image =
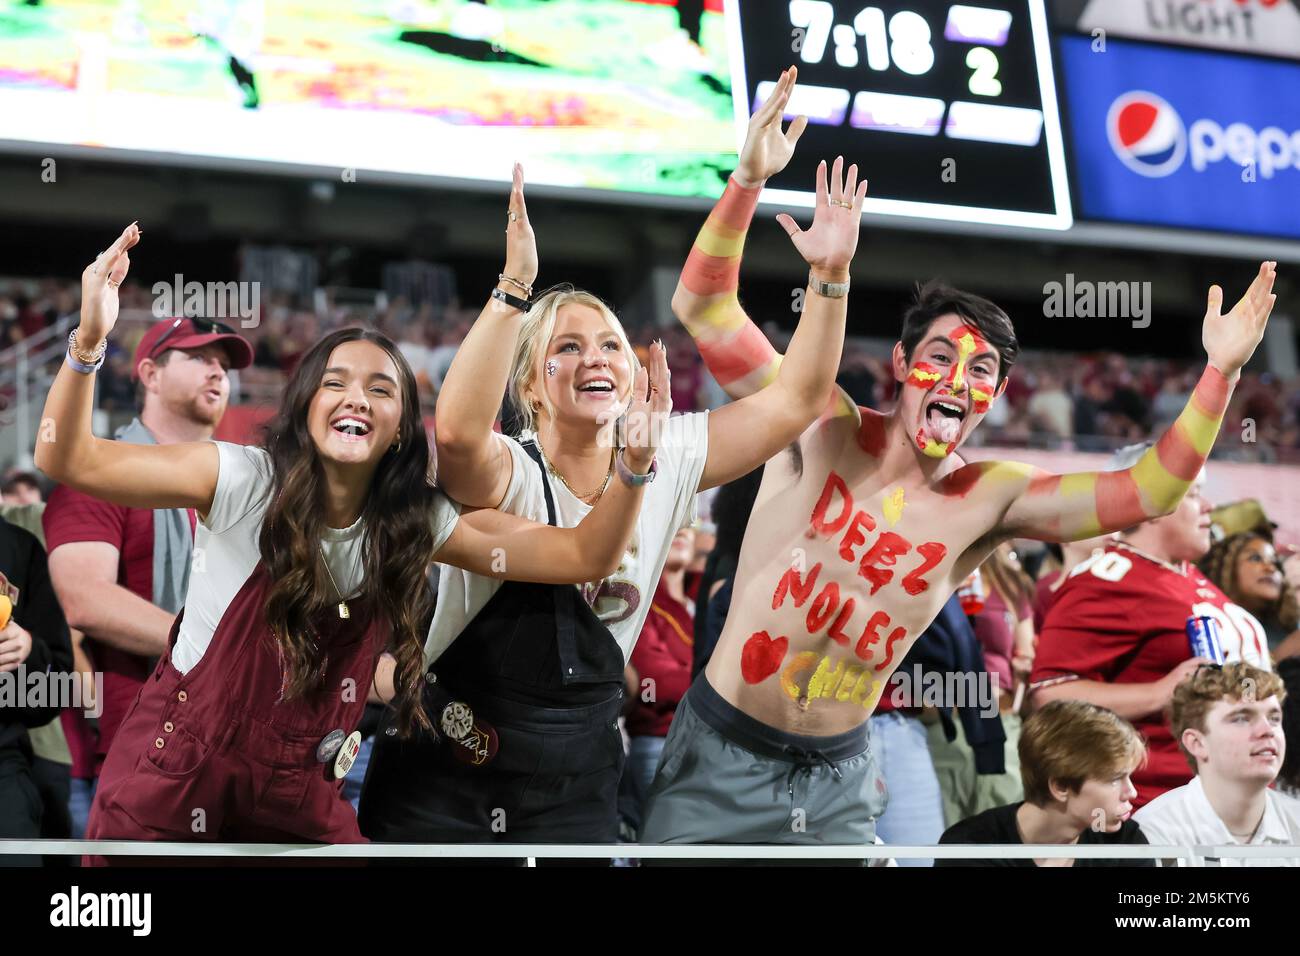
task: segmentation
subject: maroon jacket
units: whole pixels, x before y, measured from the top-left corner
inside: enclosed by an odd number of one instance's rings
[[[693,617],[687,607],[673,599],[668,593],[661,580],[653,597],[651,607],[631,657],[631,663],[637,672],[641,683],[636,707],[627,717],[627,730],[630,736],[666,736],[678,704],[690,685],[693,639]],[[650,687],[645,684],[647,677],[655,682]]]

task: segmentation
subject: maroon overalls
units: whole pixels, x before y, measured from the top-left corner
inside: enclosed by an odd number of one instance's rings
[[[282,700],[282,672],[275,642],[262,614],[270,582],[260,561],[221,619],[203,658],[184,676],[170,664],[183,610],[172,627],[168,650],[134,702],[105,761],[87,827],[87,839],[351,843],[368,842],[360,835],[353,806],[341,796],[342,781],[332,779],[333,757],[322,764],[316,749],[334,729],[350,734],[359,724],[387,632],[361,598],[349,601],[350,619],[339,618],[332,604],[316,625],[327,652],[319,691],[292,701]]]

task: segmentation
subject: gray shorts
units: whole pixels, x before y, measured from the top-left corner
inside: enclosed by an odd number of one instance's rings
[[[724,700],[700,674],[678,706],[647,799],[641,843],[695,843],[873,845],[876,819],[884,812],[887,800],[886,786],[869,747],[867,723],[840,735],[817,737],[788,734],[748,716]]]

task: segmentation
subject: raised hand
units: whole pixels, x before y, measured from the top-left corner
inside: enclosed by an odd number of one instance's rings
[[[650,345],[648,365],[641,368],[636,375],[624,423],[625,460],[628,466],[640,474],[648,469],[656,451],[660,430],[667,421],[672,409],[671,382],[665,348],[661,342]]]
[[[1249,288],[1227,315],[1221,314],[1223,292],[1220,286],[1212,285],[1209,291],[1202,340],[1211,364],[1231,380],[1247,362],[1262,339],[1268,318],[1276,301],[1276,295],[1271,292],[1276,276],[1276,261],[1264,261]]]
[[[118,288],[128,272],[130,264],[128,250],[138,243],[142,232],[134,221],[120,235],[108,249],[103,252],[83,271],[81,280],[82,292],[78,345],[82,350],[91,350],[107,337],[116,323],[119,312]]]
[[[796,144],[807,125],[807,116],[800,116],[792,121],[787,131],[783,132],[781,126],[786,107],[797,78],[797,68],[793,66],[782,74],[771,95],[751,118],[734,177],[741,185],[750,188],[760,186],[769,178],[784,169],[792,156]]]
[[[867,192],[867,181],[857,184],[857,164],[850,165],[846,178],[842,178],[843,157],[836,157],[828,184],[826,176],[828,166],[824,160],[817,166],[816,203],[812,225],[807,231],[801,230],[790,215],[783,213],[776,217],[810,267],[825,279],[836,282],[847,276],[849,265],[856,249],[860,229],[862,204]]]
[[[535,236],[528,217],[524,196],[524,182],[522,165],[516,162],[513,169],[513,179],[508,208],[506,255],[504,274],[528,285],[532,284],[538,273],[538,258]]]

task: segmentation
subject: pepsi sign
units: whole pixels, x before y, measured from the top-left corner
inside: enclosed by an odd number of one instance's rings
[[[1233,232],[1300,237],[1300,99],[1290,93],[1300,89],[1300,64],[1110,40],[1097,52],[1090,38],[1065,36],[1059,40],[1072,149],[1070,153],[1079,209],[1083,217]]]

